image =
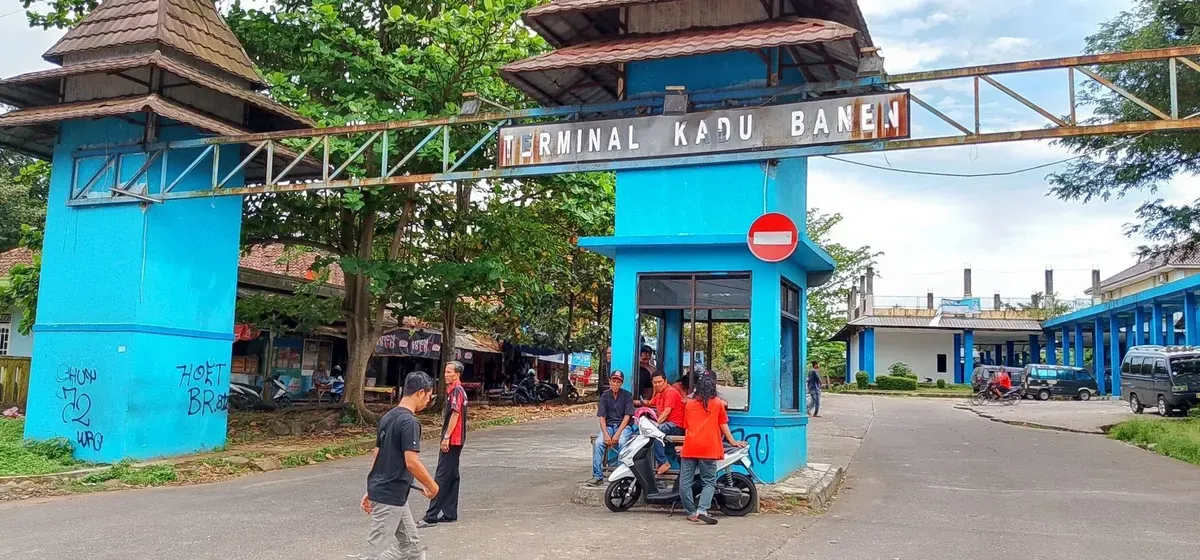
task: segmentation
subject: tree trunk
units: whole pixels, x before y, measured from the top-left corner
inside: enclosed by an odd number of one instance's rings
[[[273,329],[268,332],[268,345],[266,351],[266,359],[261,377],[263,382],[262,391],[262,395],[264,402],[268,401],[271,396],[272,385],[271,381],[273,368],[274,354],[274,345],[276,334]]]
[[[565,377],[564,378],[563,389],[560,396],[560,402],[565,404],[568,400],[567,398],[566,383],[570,376],[571,370],[571,353],[572,331],[575,306],[577,294],[573,291],[569,294],[568,305],[568,314],[565,339],[564,356]]]
[[[435,385],[435,395],[444,394],[444,377],[442,373],[448,364],[455,359],[456,335],[456,298],[449,298],[443,303],[442,326],[442,343],[440,355],[440,367],[438,371],[433,373]],[[440,409],[445,399],[438,399],[435,403],[435,408]]]

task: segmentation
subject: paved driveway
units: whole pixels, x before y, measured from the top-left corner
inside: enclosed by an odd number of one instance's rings
[[[716,528],[698,527],[654,511],[618,514],[568,503],[573,486],[586,478],[589,453],[585,439],[595,420],[578,418],[492,429],[475,435],[464,458],[464,507],[459,524],[425,531],[432,558],[477,559],[857,559],[1025,559],[1185,558],[1200,542],[1200,469],[1095,436],[1020,428],[988,421],[943,401],[838,396],[859,411],[844,418],[870,430],[853,460],[845,490],[825,516],[759,516],[723,520]],[[357,507],[367,466],[363,458],[252,476],[214,485],[121,492],[0,505],[0,549],[6,557],[25,559],[335,559],[357,551],[366,520]],[[851,453],[859,444],[853,432],[839,432],[838,407],[830,405],[829,416],[813,428],[832,437],[821,445],[832,451]],[[415,496],[413,505],[422,509],[425,500]]]

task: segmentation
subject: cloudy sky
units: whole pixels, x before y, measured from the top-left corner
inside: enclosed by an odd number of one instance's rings
[[[962,294],[962,268],[972,266],[975,294],[1023,297],[1041,289],[1046,266],[1054,267],[1057,291],[1066,296],[1080,296],[1090,284],[1090,270],[1095,266],[1106,277],[1130,265],[1139,240],[1123,236],[1123,226],[1135,219],[1134,209],[1151,195],[1143,193],[1121,200],[1085,204],[1049,198],[1046,177],[1055,167],[1008,177],[962,179],[931,177],[867,169],[819,158],[811,164],[809,205],[845,216],[834,237],[846,244],[867,245],[885,253],[880,260],[876,294],[894,296],[923,295],[928,289],[939,295]],[[1009,0],[1001,3],[972,0],[859,0],[875,40],[891,73],[1080,54],[1086,36],[1133,4],[1128,0]],[[1072,154],[1045,142],[1024,142],[967,148],[946,148],[859,156],[851,159],[884,166],[951,173],[982,173],[1015,170],[1064,159]],[[999,81],[1059,115],[1068,113],[1066,70],[1053,71],[1031,78],[1000,76]],[[1023,128],[1040,128],[1049,122],[984,83],[982,93],[984,132],[1017,123]],[[973,120],[970,79],[913,88],[916,93],[969,127]],[[1156,195],[1173,201],[1200,197],[1200,178],[1180,178]],[[914,106],[913,128],[918,135],[948,135],[954,130]]]
[[[1063,202],[1047,197],[1046,169],[1003,178],[952,179],[873,170],[820,158],[811,165],[809,205],[844,215],[845,220],[834,233],[836,240],[852,245],[869,245],[882,253],[875,293],[889,296],[960,295],[963,267],[969,265],[974,269],[974,293],[985,296],[997,292],[1009,297],[1025,297],[1041,288],[1044,268],[1053,266],[1059,293],[1078,297],[1090,284],[1090,270],[1097,266],[1106,277],[1131,264],[1138,240],[1123,236],[1123,226],[1134,219],[1134,209],[1150,195],[1143,193],[1127,199],[1087,204]],[[1079,54],[1086,35],[1130,5],[1130,0],[1009,0],[1002,2],[971,0],[859,0],[877,45],[881,47],[890,73]],[[978,173],[1016,170],[1063,159],[1071,154],[1041,141],[965,148],[950,148],[858,156],[856,160],[884,166],[951,173]],[[57,33],[29,29],[22,12],[0,10],[0,49],[10,55],[0,58],[0,75],[8,76],[49,66],[39,57],[56,39]],[[1066,71],[1052,71],[1036,77],[1000,77],[1000,81],[1060,115],[1067,113]],[[1042,127],[1042,117],[984,85],[984,131],[1018,123],[1024,128]],[[973,122],[969,80],[924,85],[914,91],[963,123]],[[1156,195],[1179,201],[1195,198],[1200,191],[1200,178],[1181,178]],[[918,135],[951,133],[951,129],[917,108],[913,128]]]

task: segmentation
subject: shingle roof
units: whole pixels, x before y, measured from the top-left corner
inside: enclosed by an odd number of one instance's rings
[[[0,254],[0,277],[7,276],[12,267],[18,264],[32,265],[33,261],[33,252],[24,248],[15,248]]]
[[[1145,259],[1130,267],[1106,279],[1101,282],[1101,291],[1110,288],[1136,277],[1149,273],[1158,269],[1183,266],[1192,267],[1200,267],[1200,253],[1184,255],[1174,253],[1167,255],[1161,255]],[[1084,292],[1091,295],[1090,288]]]
[[[0,97],[10,101],[20,107],[56,104],[58,100],[59,82],[64,77],[128,70],[145,66],[156,66],[202,87],[214,90],[248,103],[257,108],[283,118],[283,128],[315,127],[315,123],[291,109],[262,94],[238,87],[210,76],[156,51],[150,54],[98,60],[24,74],[0,80]]]
[[[265,85],[263,79],[231,30],[219,15],[212,0],[104,0],[99,6],[44,54],[44,59],[61,64],[64,55],[94,50],[151,42],[167,45],[231,74],[243,78],[260,87]]]
[[[825,20],[798,19],[787,21],[770,21],[719,28],[696,28],[670,33],[627,35],[571,46],[508,64],[501,69],[502,78],[538,101],[547,105],[603,103],[616,100],[620,75],[613,67],[622,63],[732,51],[812,44],[840,44],[854,38],[857,31],[843,24]]]

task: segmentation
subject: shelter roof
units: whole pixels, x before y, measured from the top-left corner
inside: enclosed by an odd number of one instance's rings
[[[215,78],[159,51],[147,54],[103,59],[24,74],[0,80],[0,99],[17,107],[27,107],[57,104],[62,80],[69,77],[103,73],[116,73],[148,66],[157,67],[199,87],[210,89],[244,102],[251,106],[250,122],[262,124],[253,128],[265,130],[307,128],[315,127],[316,123],[293,110],[264,95]]]
[[[1200,268],[1200,252],[1188,253],[1180,251],[1175,251],[1144,259],[1132,266],[1102,281],[1100,287],[1102,291],[1124,284],[1139,277],[1156,273],[1174,268]],[[1091,294],[1093,290],[1089,289],[1084,293]]]
[[[845,25],[831,21],[811,19],[796,19],[787,21],[770,21],[718,28],[696,28],[678,32],[634,35],[627,35],[568,47],[508,64],[501,69],[501,75],[508,81],[538,101],[547,105],[600,103],[618,100],[618,85],[621,75],[616,66],[624,63],[732,51],[829,43],[852,40],[857,31]]]
[[[169,46],[230,74],[249,81],[254,87],[265,87],[265,82],[233,33],[217,12],[213,0],[103,0],[97,8],[66,34],[43,55],[46,60],[62,64],[66,55],[146,43],[155,43]]]
[[[1029,319],[994,319],[939,316],[931,317],[864,316],[849,322],[831,338],[835,341],[847,341],[851,335],[861,327],[913,329],[946,330],[960,331],[964,330],[1000,332],[1020,332],[1039,333],[1043,331],[1040,321]]]
[[[525,23],[541,35],[552,45],[558,48],[588,42],[621,34],[627,27],[628,8],[649,5],[673,7],[677,4],[682,5],[691,0],[555,0],[528,10],[522,15]],[[867,25],[856,0],[830,0],[819,2],[808,0],[764,0],[755,5],[756,14],[748,14],[765,20],[772,16],[771,10],[776,9],[780,15],[824,19],[844,24],[859,31],[861,41],[860,47],[873,46]],[[690,9],[684,4],[681,9]]]

